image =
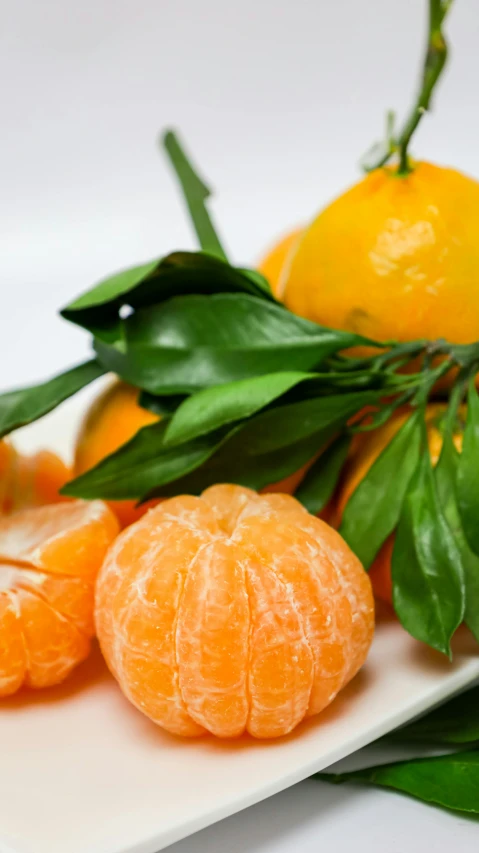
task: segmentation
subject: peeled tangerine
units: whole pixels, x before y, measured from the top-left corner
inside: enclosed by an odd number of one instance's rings
[[[51,686],[60,682],[88,655],[93,634],[94,586],[97,573],[109,546],[118,532],[118,524],[114,515],[102,501],[73,501],[20,511],[0,519],[0,697],[14,693],[24,684],[36,688]]]
[[[157,724],[177,735],[196,736],[208,731],[220,737],[235,737],[246,731],[260,739],[286,735],[305,717],[322,711],[362,666],[373,638],[374,614],[370,582],[361,565],[335,530],[311,515],[293,498],[284,494],[259,495],[248,489],[229,484],[209,487],[200,497],[182,496],[165,501],[121,534],[110,550],[98,577],[96,597],[96,627],[103,653],[114,676],[131,702]]]

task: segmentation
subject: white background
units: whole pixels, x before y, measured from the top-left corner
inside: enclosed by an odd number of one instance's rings
[[[82,0],[0,0],[0,89],[2,124],[0,134],[0,388],[34,381],[77,361],[88,353],[87,338],[55,317],[56,309],[105,274],[177,248],[195,246],[175,185],[156,144],[158,131],[167,126],[179,127],[191,153],[218,193],[212,206],[223,237],[234,260],[252,263],[278,233],[312,216],[319,207],[358,177],[357,158],[382,132],[385,109],[394,106],[401,116],[412,96],[424,34],[426,0]],[[349,788],[331,788],[310,781],[174,846],[173,853],[308,853],[317,850],[422,853],[426,844],[439,851],[470,851],[477,839],[477,824],[388,794]],[[426,117],[413,145],[416,154],[479,176],[479,111],[477,98],[479,25],[478,0],[457,0],[448,25],[454,55],[437,97],[435,115]]]

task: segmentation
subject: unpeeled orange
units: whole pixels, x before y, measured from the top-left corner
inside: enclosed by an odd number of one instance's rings
[[[96,582],[96,631],[105,659],[128,699],[153,721],[175,735],[196,736],[208,731],[220,737],[237,737],[246,730],[255,737],[269,738],[288,734],[304,717],[316,714],[328,705],[364,663],[373,636],[374,614],[370,582],[361,565],[336,531],[308,513],[294,498],[283,494],[259,495],[248,489],[229,484],[209,487],[200,497],[180,496],[165,501],[119,535],[107,556]]]
[[[0,519],[0,696],[11,695],[24,684],[36,688],[51,686],[60,682],[88,655],[91,638],[94,634],[93,611],[95,578],[107,550],[118,531],[118,524],[113,514],[103,502],[68,501],[64,503],[24,510]]]

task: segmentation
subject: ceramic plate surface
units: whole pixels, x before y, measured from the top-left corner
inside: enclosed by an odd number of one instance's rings
[[[369,659],[362,671],[326,712],[298,728],[293,734],[279,741],[258,742],[248,737],[235,742],[221,742],[209,737],[191,741],[172,738],[153,725],[124,699],[97,652],[62,686],[38,693],[24,693],[0,703],[0,853],[156,853],[172,842],[280,791],[353,752],[473,682],[479,675],[479,657],[468,633],[458,634],[453,664],[412,640],[394,620],[380,622]],[[21,443],[27,449],[48,445],[68,452],[79,407],[77,402],[22,432]]]

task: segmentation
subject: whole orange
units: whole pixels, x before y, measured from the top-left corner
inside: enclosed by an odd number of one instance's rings
[[[409,410],[396,413],[384,426],[370,432],[359,434],[352,453],[346,465],[344,475],[335,510],[335,523],[339,524],[345,508],[350,498],[378,457],[411,414]],[[394,540],[393,533],[382,546],[370,568],[369,573],[375,595],[390,604],[392,599],[391,562]],[[428,442],[432,465],[436,465],[440,455],[443,441],[438,422],[447,409],[447,404],[431,403],[427,407],[426,418]],[[453,438],[456,449],[460,452],[462,448],[462,433],[456,433]],[[464,409],[460,415],[464,416]]]
[[[150,719],[172,733],[190,737],[210,732],[220,737],[237,737],[245,731],[259,738],[279,737],[291,731],[304,717],[320,713],[357,672],[366,659],[374,631],[374,608],[370,582],[360,563],[336,531],[309,513],[292,497],[285,495],[260,495],[242,487],[227,484],[210,487],[199,497],[182,495],[163,502],[122,533],[110,549],[96,583],[96,628],[104,657],[127,698]]]
[[[329,327],[356,332],[379,341],[445,337],[452,342],[467,343],[479,339],[479,182],[455,170],[417,161],[408,175],[400,177],[392,166],[374,170],[323,210],[305,231],[284,264],[277,288],[286,304],[294,312]]]
[[[272,290],[277,299],[282,299],[282,294],[280,288],[280,284],[286,265],[303,233],[304,229],[298,228],[280,239],[263,258],[258,267],[259,271],[268,279]]]
[[[94,400],[82,422],[76,443],[74,463],[74,474],[78,476],[96,465],[104,458],[116,450],[134,436],[139,429],[158,420],[158,416],[138,405],[138,389],[119,381],[115,381]],[[134,501],[113,501],[109,503],[117,516],[122,526],[126,526],[143,515],[148,505],[137,508]]]

